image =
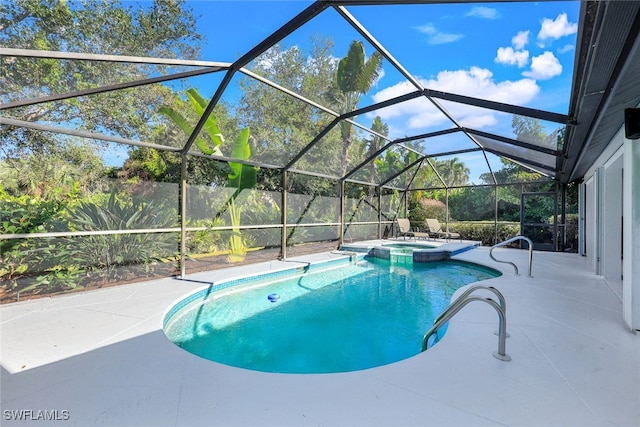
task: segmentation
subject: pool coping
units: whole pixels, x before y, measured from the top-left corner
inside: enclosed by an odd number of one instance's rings
[[[396,240],[390,241],[383,240],[361,243],[343,243],[339,249],[346,252],[351,251],[361,253],[366,253],[378,258],[391,259],[394,248],[388,247],[390,245],[406,245],[413,247],[412,256],[413,263],[421,263],[446,260],[467,251],[480,246],[480,242],[472,241],[448,242],[407,240]],[[425,243],[425,249],[416,249],[415,247],[420,245],[421,242]]]
[[[204,303],[210,294],[247,283],[256,282],[262,280],[274,280],[274,279],[295,277],[306,273],[317,268],[328,268],[334,264],[337,266],[343,264],[356,262],[350,252],[333,251],[334,254],[339,255],[335,258],[322,260],[317,260],[301,263],[305,265],[287,265],[264,272],[256,272],[238,275],[234,277],[222,279],[200,287],[189,293],[175,300],[167,309],[163,315],[163,329],[171,321],[174,315],[183,308],[196,303],[198,299],[203,298],[198,304]],[[357,257],[360,258],[364,257],[364,254]]]

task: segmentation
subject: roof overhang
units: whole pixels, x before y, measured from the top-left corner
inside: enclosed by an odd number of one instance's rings
[[[566,183],[581,180],[605,149],[624,123],[624,109],[638,106],[640,98],[640,1],[586,1],[582,3],[572,91],[569,110],[571,124],[568,128],[563,157],[558,159],[559,180]]]

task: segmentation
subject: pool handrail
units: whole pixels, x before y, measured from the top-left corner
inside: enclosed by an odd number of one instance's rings
[[[463,293],[453,302],[434,320],[434,324],[425,334],[422,341],[422,351],[428,350],[428,339],[465,306],[472,301],[484,301],[493,307],[498,314],[499,320],[498,337],[499,335],[498,350],[493,352],[493,356],[502,361],[510,361],[511,357],[506,352],[506,339],[507,335],[506,326],[506,304],[503,296],[498,290],[492,287],[489,288],[481,286],[473,286]],[[485,289],[490,290],[498,296],[500,304],[490,298],[474,296],[469,295],[477,289]]]
[[[490,250],[489,254],[490,258],[496,262],[505,263],[512,265],[514,267],[516,275],[519,275],[518,267],[512,262],[508,261],[499,260],[494,257],[492,253],[495,248],[506,245],[515,241],[519,240],[523,240],[527,241],[529,254],[528,255],[528,277],[532,277],[532,271],[533,243],[529,238],[519,235],[514,237],[494,245]]]
[[[476,285],[472,285],[459,295],[454,302],[450,304],[447,308],[436,317],[434,321],[434,324],[447,314],[449,310],[451,310],[455,302],[464,298],[468,295],[478,290],[487,290],[494,293],[498,299],[498,303],[500,306],[504,314],[506,315],[506,301],[504,297],[495,287],[491,286]]]

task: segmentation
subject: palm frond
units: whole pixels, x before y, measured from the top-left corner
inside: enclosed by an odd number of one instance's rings
[[[357,41],[353,41],[350,46],[347,56],[343,58],[339,61],[337,72],[337,83],[338,87],[343,93],[356,91],[358,86],[359,74],[365,62],[365,55],[363,42]]]
[[[382,69],[382,62],[383,58],[381,54],[376,50],[361,68],[357,80],[356,91],[362,94],[367,93],[379,76]]]

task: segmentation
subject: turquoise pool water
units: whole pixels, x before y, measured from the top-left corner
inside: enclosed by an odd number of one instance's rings
[[[455,290],[469,283],[499,276],[499,271],[464,262],[445,261],[406,266],[393,264],[386,260],[372,258],[358,263],[323,269],[315,269],[308,273],[272,281],[251,282],[212,292],[170,313],[165,320],[165,333],[170,340],[187,351],[210,360],[238,367],[267,372],[296,373],[326,373],[360,370],[395,362],[420,353],[422,336],[438,314],[448,305]]]

